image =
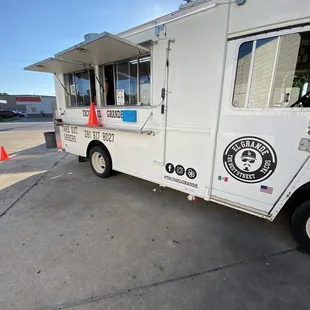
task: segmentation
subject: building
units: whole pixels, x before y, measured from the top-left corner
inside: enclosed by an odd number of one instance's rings
[[[27,117],[53,117],[52,109],[52,105],[56,100],[56,96],[50,96],[28,95],[5,95],[0,97],[0,110],[14,110],[26,112]]]
[[[0,110],[20,110],[25,111],[26,107],[24,106],[23,108],[22,106],[18,107],[16,104],[16,101],[15,96],[5,95],[1,95],[0,98]]]

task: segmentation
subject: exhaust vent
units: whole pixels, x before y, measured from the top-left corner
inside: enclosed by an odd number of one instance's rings
[[[186,2],[185,4],[180,5],[179,9],[181,10],[187,8],[188,8],[203,2],[206,2],[206,0],[182,0]]]
[[[94,40],[99,34],[97,33],[88,33],[84,35],[84,42],[86,42]]]

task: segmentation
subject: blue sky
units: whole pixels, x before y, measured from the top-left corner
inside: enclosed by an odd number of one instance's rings
[[[22,70],[28,65],[52,56],[56,53],[82,41],[85,33],[107,31],[115,34],[119,32],[148,21],[177,9],[182,0],[72,0],[2,0],[0,14],[1,18],[0,31],[1,44],[0,53],[0,92],[6,92],[10,94],[27,94],[54,95],[54,90],[52,74],[29,72]]]

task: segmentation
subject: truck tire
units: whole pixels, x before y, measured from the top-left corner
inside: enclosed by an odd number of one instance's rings
[[[308,200],[300,205],[300,206],[296,208],[292,215],[291,220],[291,228],[293,235],[295,239],[299,245],[301,250],[309,254],[310,254],[310,200]]]
[[[90,151],[89,155],[89,159],[93,172],[99,177],[103,178],[107,178],[111,176],[112,174],[112,162],[111,158],[109,154],[106,150],[99,146],[94,146]]]

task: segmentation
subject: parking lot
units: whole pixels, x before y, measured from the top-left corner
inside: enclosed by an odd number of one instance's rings
[[[77,156],[45,149],[43,132],[53,128],[52,123],[39,121],[32,122],[22,121],[0,124],[0,142],[12,157],[9,161],[0,163],[0,310],[56,309],[216,309],[309,309],[310,295],[310,280],[309,257],[299,252],[290,233],[287,214],[281,214],[273,224],[219,205],[201,200],[195,203],[188,202],[185,194],[168,189],[161,190],[154,184],[119,173],[108,179],[97,178],[91,170],[88,163],[78,163]]]

